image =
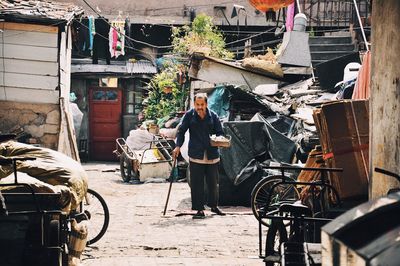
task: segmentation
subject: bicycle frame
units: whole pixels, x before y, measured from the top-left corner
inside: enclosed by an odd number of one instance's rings
[[[282,181],[272,184],[270,191],[274,191],[275,188],[283,184],[295,185],[312,186],[312,193],[313,201],[314,203],[316,198],[314,191],[315,187],[321,187],[321,194],[326,194],[327,188],[333,191],[338,202],[339,206],[341,206],[341,202],[340,197],[336,189],[325,180],[327,180],[326,176],[325,176],[327,172],[341,172],[344,170],[340,168],[316,168],[308,167],[280,166],[263,166],[263,168],[270,169],[277,169],[281,171]],[[317,171],[321,172],[321,180],[312,182],[285,181],[285,170]],[[276,213],[280,210],[273,210],[275,211],[263,213],[261,212],[258,218],[259,240],[259,258],[265,258],[262,255],[263,250],[262,247],[262,223],[261,221],[263,218],[283,220],[291,220],[293,221],[300,218],[296,217],[291,217],[280,215],[272,215]],[[331,219],[308,217],[301,217],[302,221],[323,222],[330,221]],[[326,211],[325,195],[321,196],[321,206],[323,209],[323,215]],[[266,202],[270,202],[272,193],[268,193]]]

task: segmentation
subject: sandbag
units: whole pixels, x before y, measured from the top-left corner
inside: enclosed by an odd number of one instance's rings
[[[71,201],[70,203],[71,209],[76,209],[86,194],[88,186],[88,178],[86,173],[81,164],[66,155],[56,151],[49,149],[21,143],[14,141],[0,142],[0,156],[8,157],[12,157],[16,156],[21,157],[33,157],[37,160],[29,161],[23,161],[17,162],[17,170],[36,178],[41,181],[54,186],[58,186],[60,185],[68,187],[70,189],[71,197]],[[11,165],[9,166],[0,166],[0,179],[4,178],[13,173],[13,169]]]
[[[144,129],[138,129],[134,130],[130,130],[129,135],[126,140],[126,144],[133,150],[144,150],[150,148],[150,142],[154,139],[154,135],[148,131]]]

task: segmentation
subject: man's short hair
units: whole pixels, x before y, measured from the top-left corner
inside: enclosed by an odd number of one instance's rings
[[[195,102],[197,98],[202,99],[204,99],[207,104],[207,100],[208,98],[206,93],[197,93],[194,97],[194,102]]]

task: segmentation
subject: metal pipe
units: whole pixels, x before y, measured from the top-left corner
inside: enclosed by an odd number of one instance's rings
[[[353,1],[355,8],[359,23],[363,38],[364,41],[366,46],[366,50],[369,51],[368,43],[366,37],[363,25],[362,24],[361,18],[359,12],[359,11],[356,0],[353,0]]]
[[[301,12],[300,1],[299,0],[296,0],[297,5],[299,13],[303,13]]]

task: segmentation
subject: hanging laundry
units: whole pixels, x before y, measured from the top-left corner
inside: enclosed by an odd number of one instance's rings
[[[101,58],[105,58],[108,65],[110,64],[110,60],[111,56],[109,50],[109,42],[107,36],[110,30],[110,26],[106,18],[99,18],[95,20],[96,33],[98,33],[94,36],[93,51],[93,59],[92,63],[94,64],[98,64],[98,59]]]
[[[356,100],[357,99],[369,99],[370,95],[370,87],[371,57],[371,53],[372,52],[368,51],[364,54],[362,65],[359,71],[352,97],[352,99]]]
[[[287,9],[286,19],[286,23],[285,23],[287,32],[288,31],[292,31],[293,30],[294,22],[295,6],[295,2],[291,4],[290,4]]]
[[[89,16],[89,50],[93,51],[93,45],[94,35],[96,34],[95,27],[95,21],[93,16]]]
[[[124,49],[125,47],[125,21],[117,20],[119,21],[112,21],[111,23],[111,27],[109,33],[109,48],[111,56],[112,57],[118,58],[120,55],[124,55],[125,53]]]
[[[128,38],[125,38],[125,47],[130,46],[132,46],[131,39],[130,41],[128,37],[132,36],[131,35],[131,26],[130,19],[127,17],[126,16],[125,23],[125,28],[124,26],[125,32],[125,36]]]

